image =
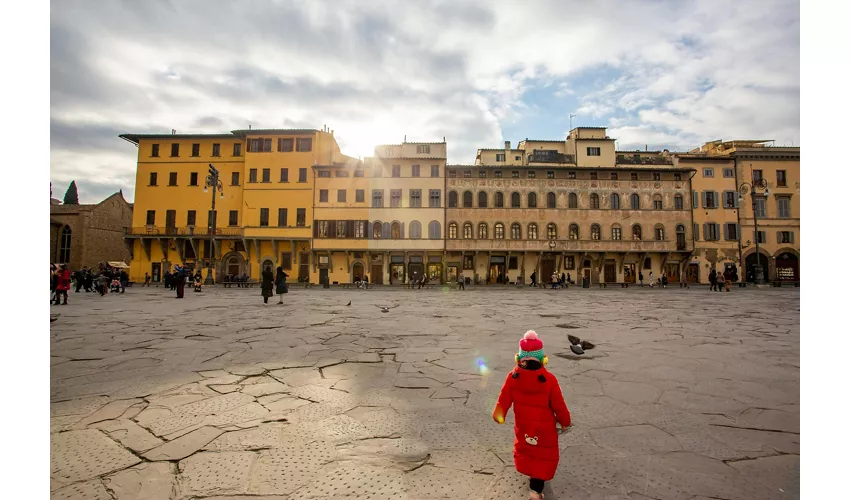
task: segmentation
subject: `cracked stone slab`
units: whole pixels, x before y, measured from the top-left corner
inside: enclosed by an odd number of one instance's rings
[[[179,462],[179,470],[178,481],[182,493],[189,495],[206,496],[217,494],[238,494],[246,491],[250,480],[250,470],[256,456],[254,452],[199,452]]]
[[[256,465],[252,472],[249,489],[250,494],[289,494],[308,483],[313,479],[323,466],[332,462],[336,455],[332,445],[323,441],[314,441],[306,444],[294,443],[285,443],[279,448],[261,451],[258,456]]]
[[[226,394],[239,391],[243,386],[236,384],[227,384],[225,385],[210,385],[209,387],[215,391],[221,394]]]
[[[258,397],[288,392],[291,389],[286,385],[276,381],[268,383],[262,383],[243,386],[241,390],[242,394],[247,394],[251,396]]]
[[[301,499],[358,498],[393,499],[404,500],[408,498],[404,488],[402,471],[366,465],[361,465],[353,463],[332,463],[321,468],[312,481],[294,492],[295,497]]]
[[[374,438],[349,442],[336,446],[338,461],[354,461],[358,463],[367,463],[371,465],[397,468],[401,470],[408,471],[420,466],[427,461],[430,455],[430,449],[427,444],[417,439],[403,438],[394,439],[382,438]]]
[[[113,498],[108,492],[100,480],[96,479],[88,481],[76,483],[51,492],[51,500],[113,500]]]
[[[169,461],[180,460],[189,456],[205,446],[224,432],[217,428],[209,426],[205,426],[177,438],[149,451],[145,452],[142,456],[148,460],[153,461]]]
[[[269,403],[263,403],[263,406],[271,412],[288,412],[310,404],[310,402],[306,400],[287,396],[284,396]]]
[[[51,403],[50,413],[51,417],[58,416],[80,415],[80,418],[90,414],[109,402],[109,398],[105,396],[98,396],[94,397],[90,397],[74,399],[73,400]]]
[[[254,428],[227,432],[221,435],[206,445],[204,449],[210,451],[241,451],[256,450],[270,448],[278,448],[284,446],[283,434],[282,430],[289,424],[273,423],[262,424]]]
[[[619,381],[617,380],[603,380],[601,383],[602,389],[607,396],[627,404],[634,405],[652,403],[656,401],[661,393],[661,390],[652,385],[644,383]]]
[[[105,432],[110,435],[109,436],[135,452],[142,452],[161,445],[163,441],[148,431],[131,420],[120,419],[96,423],[92,426]]]
[[[475,473],[466,471],[440,468],[426,465],[404,475],[404,486],[406,491],[415,492],[416,498],[469,498],[477,496],[489,486],[495,479],[493,475]]]
[[[87,480],[117,470],[123,469],[139,463],[140,459],[117,444],[97,429],[87,429],[51,435],[51,479],[64,484]]]
[[[123,400],[113,401],[108,403],[90,415],[84,418],[74,425],[74,429],[83,429],[92,424],[102,421],[116,419],[120,417],[131,407],[144,401],[140,399]]]
[[[681,446],[674,436],[651,425],[633,425],[590,430],[591,434],[595,442],[604,447],[617,452],[622,452],[640,455],[681,450]]]
[[[169,499],[175,496],[177,487],[175,474],[177,466],[167,463],[142,463],[106,477],[104,480],[106,485],[115,495],[118,500],[132,500]]]

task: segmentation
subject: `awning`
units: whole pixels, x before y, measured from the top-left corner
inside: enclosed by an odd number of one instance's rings
[[[130,268],[130,266],[129,265],[122,261],[111,261],[107,262],[110,267],[115,268]]]

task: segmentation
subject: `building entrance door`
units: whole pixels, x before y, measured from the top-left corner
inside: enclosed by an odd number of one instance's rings
[[[370,283],[375,284],[383,284],[383,264],[372,264],[371,269]]]
[[[319,270],[319,283],[323,285],[328,282],[328,269],[326,268],[322,268],[320,269]]]
[[[391,283],[394,284],[404,283],[406,281],[405,268],[404,264],[398,263],[390,265],[390,275]]]
[[[552,275],[555,271],[555,267],[556,263],[553,255],[544,255],[543,259],[541,262],[541,276],[538,277],[538,282],[551,284],[552,280]]]
[[[624,282],[627,283],[634,284],[636,281],[636,272],[635,267],[636,267],[634,263],[626,263],[623,268],[624,272]]]
[[[442,264],[438,263],[429,263],[427,266],[427,273],[429,281],[434,282],[442,283]]]
[[[604,265],[604,275],[605,283],[616,283],[616,265],[614,261],[606,261]]]
[[[309,253],[299,253],[299,262],[298,277],[299,281],[304,282],[309,282]]]
[[[151,264],[151,273],[152,281],[157,283],[161,281],[161,263],[157,262]]]
[[[688,283],[699,283],[699,264],[692,263],[687,266],[686,270],[685,281]]]
[[[364,269],[363,264],[359,262],[355,262],[352,267],[352,274],[351,278],[352,282],[364,279]]]
[[[784,281],[799,281],[799,261],[796,255],[789,252],[778,255],[775,262],[776,272],[776,279]]]
[[[680,282],[679,269],[679,262],[669,262],[665,264],[665,272],[669,283],[676,283]]]
[[[410,263],[408,271],[409,271],[408,275],[412,281],[414,279],[421,280],[424,272],[424,265],[421,263]]]

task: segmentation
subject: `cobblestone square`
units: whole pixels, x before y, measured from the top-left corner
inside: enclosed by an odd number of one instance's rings
[[[51,325],[51,492],[55,499],[329,498],[418,499],[433,498],[526,499],[528,481],[513,470],[513,415],[500,427],[489,416],[524,331],[534,328],[545,343],[549,370],[558,376],[574,425],[561,439],[561,460],[555,479],[546,485],[546,499],[582,499],[743,500],[799,498],[800,402],[799,289],[735,289],[717,294],[704,288],[570,290],[468,289],[292,290],[278,306],[276,296],[264,306],[259,289],[210,289],[178,299],[162,288],[129,288],[125,294],[98,295],[71,292],[68,306],[51,306],[51,314],[61,313]],[[596,344],[581,357],[571,353],[568,333]]]

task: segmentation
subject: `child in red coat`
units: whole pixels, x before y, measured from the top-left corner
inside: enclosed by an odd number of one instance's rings
[[[519,342],[519,351],[516,356],[517,366],[508,374],[492,414],[494,420],[500,424],[504,423],[507,412],[514,404],[515,423],[514,460],[517,471],[530,477],[530,500],[539,500],[543,498],[542,490],[545,482],[553,478],[559,461],[559,450],[557,422],[563,430],[571,425],[570,415],[556,377],[545,369],[548,359],[544,354],[543,343],[534,331],[529,330]]]

